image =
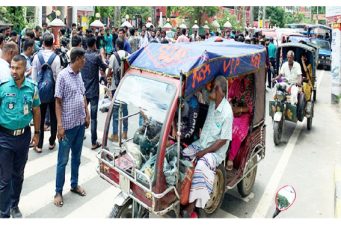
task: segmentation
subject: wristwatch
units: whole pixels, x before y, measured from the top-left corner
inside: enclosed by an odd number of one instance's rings
[[[35,131],[34,134],[40,134],[40,131]]]

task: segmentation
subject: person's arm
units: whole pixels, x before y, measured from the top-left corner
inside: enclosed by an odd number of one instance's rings
[[[40,108],[40,101],[37,87],[35,87],[35,91],[33,99],[32,109],[33,115],[34,131],[34,135],[32,139],[32,142],[35,147],[38,144],[39,140],[39,133],[36,134],[36,132],[45,132],[39,130],[40,128],[41,117]]]
[[[35,55],[32,63],[32,68],[31,66],[32,70],[31,75],[33,81],[37,82],[37,80],[38,68],[37,70],[38,64],[37,66],[38,62],[38,55]]]
[[[205,154],[210,153],[216,152],[218,150],[223,146],[226,144],[227,140],[228,139],[220,139],[218,140],[210,146],[207,148],[203,150],[196,153],[196,156],[198,159],[204,156]]]
[[[85,127],[88,128],[90,124],[90,117],[89,110],[88,110],[86,97],[84,95],[84,106],[86,115],[85,122]]]
[[[55,92],[55,100],[56,98],[55,107],[57,123],[57,134],[58,140],[63,140],[65,133],[62,122],[62,100],[64,96],[64,83],[62,77],[58,76],[57,77]]]

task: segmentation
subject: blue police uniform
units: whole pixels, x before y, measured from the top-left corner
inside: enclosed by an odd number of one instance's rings
[[[18,88],[14,80],[11,77],[9,80],[0,83],[0,218],[8,218],[10,215],[10,209],[18,206],[24,177],[24,170],[28,156],[29,145],[31,138],[31,133],[29,124],[33,117],[33,107],[39,107],[40,101],[36,84],[31,79],[25,79],[20,89]]]

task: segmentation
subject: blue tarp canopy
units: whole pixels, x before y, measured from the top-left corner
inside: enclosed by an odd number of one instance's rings
[[[179,78],[181,72],[186,76],[186,91],[185,95],[192,93],[197,89],[201,87],[219,75],[223,75],[226,77],[236,76],[254,72],[265,65],[266,49],[260,45],[253,45],[230,41],[225,41],[226,39],[222,42],[215,42],[211,40],[207,41],[187,43],[165,44],[151,43],[132,54],[128,59],[128,61],[131,67],[163,74],[172,77]]]

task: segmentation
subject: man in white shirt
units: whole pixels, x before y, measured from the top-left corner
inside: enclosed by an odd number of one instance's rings
[[[11,78],[10,63],[13,57],[19,53],[18,47],[16,43],[13,42],[9,42],[5,44],[4,45],[2,49],[2,55],[0,59],[0,82],[5,81]]]
[[[189,38],[186,36],[186,30],[184,27],[181,32],[182,32],[182,35],[179,36],[176,42],[178,43],[183,42],[190,42]]]
[[[287,57],[288,61],[284,63],[283,64],[277,77],[273,78],[273,80],[277,80],[281,81],[279,83],[275,85],[275,90],[280,89],[285,89],[290,95],[291,93],[291,104],[297,104],[298,98],[297,98],[299,90],[299,87],[301,87],[302,81],[302,72],[300,64],[294,61],[294,52],[290,50],[289,52],[288,50]]]
[[[25,40],[23,49],[24,51],[24,52],[20,54],[23,55],[26,59],[27,61],[26,66],[25,77],[30,78],[31,78],[32,68],[31,57],[33,54],[34,53],[35,41],[31,39],[27,40]]]

